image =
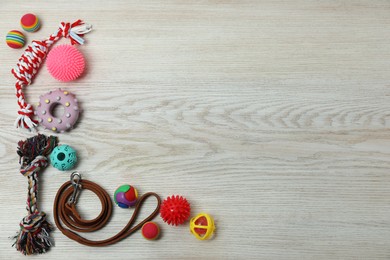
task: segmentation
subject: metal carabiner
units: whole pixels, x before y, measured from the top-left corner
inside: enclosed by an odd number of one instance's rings
[[[81,178],[81,174],[78,172],[76,171],[72,173],[70,177],[70,180],[74,190],[72,195],[69,199],[68,202],[69,204],[73,203],[76,204],[77,200],[78,197],[82,188],[82,185],[80,184]]]

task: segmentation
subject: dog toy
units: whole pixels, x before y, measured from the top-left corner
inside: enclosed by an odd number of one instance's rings
[[[46,39],[42,41],[33,41],[26,49],[24,53],[20,58],[16,66],[12,71],[12,73],[17,80],[15,85],[16,91],[17,102],[19,106],[18,116],[14,125],[18,128],[33,129],[37,126],[38,122],[32,118],[34,114],[33,106],[27,102],[23,92],[24,88],[31,84],[43,62],[51,46],[56,42],[63,37],[70,39],[72,45],[77,44],[83,44],[84,40],[81,36],[91,31],[93,26],[84,23],[80,20],[78,20],[72,24],[62,22],[56,32],[51,35]]]
[[[114,194],[114,200],[117,205],[122,208],[128,208],[133,206],[136,205],[138,197],[138,193],[136,189],[132,186],[131,186],[127,184],[121,186],[117,189],[116,190]]]
[[[200,213],[195,217],[190,220],[190,230],[193,235],[198,239],[201,240],[205,240],[209,239],[213,235],[215,228],[214,221],[212,217],[208,214],[204,213]]]
[[[52,225],[46,220],[46,214],[38,209],[38,176],[40,171],[48,165],[48,156],[57,144],[57,139],[53,136],[46,137],[45,135],[37,134],[39,135],[29,138],[24,141],[19,141],[17,154],[20,156],[19,162],[21,166],[20,173],[28,179],[27,209],[28,213],[26,217],[24,217],[20,223],[20,230],[16,236],[14,237],[16,249],[25,255],[28,255],[40,253],[45,253],[53,244],[49,234],[52,229]]]
[[[158,214],[160,208],[161,200],[157,194],[152,192],[147,193],[140,197],[138,202],[130,219],[126,226],[118,233],[110,238],[98,241],[94,241],[84,238],[75,232],[93,232],[105,227],[112,214],[112,202],[109,195],[102,187],[95,183],[81,178],[80,174],[76,172],[71,174],[71,180],[63,184],[59,189],[55,197],[53,213],[54,213],[54,218],[57,228],[67,237],[79,243],[87,246],[100,247],[110,245],[116,243],[132,234],[141,228],[146,223],[153,220]],[[83,190],[89,190],[97,195],[100,201],[102,210],[98,216],[91,221],[82,218],[76,207],[78,197],[79,197]],[[134,227],[134,224],[141,209],[143,204],[149,197],[155,197],[157,201],[156,207],[152,213],[136,225]]]
[[[158,225],[154,222],[146,222],[142,227],[142,228],[141,232],[143,237],[148,240],[153,240],[157,239],[160,233],[160,229]]]
[[[79,117],[79,109],[78,102],[74,94],[69,92],[59,89],[57,90],[48,92],[47,94],[41,96],[35,112],[34,113],[38,118],[39,123],[40,123],[46,128],[50,129],[55,132],[63,132],[72,129]],[[53,112],[54,108],[59,105],[64,106],[64,111],[63,115],[59,117],[54,117]]]
[[[61,171],[65,171],[74,168],[75,164],[77,163],[77,159],[76,152],[71,146],[67,145],[61,145],[56,147],[55,147],[50,155],[50,159],[52,166],[56,168]]]
[[[184,223],[190,216],[190,209],[191,211],[190,205],[186,199],[184,197],[176,195],[177,196],[173,195],[171,197],[167,197],[163,202],[161,206],[161,209],[160,214],[162,218],[167,224],[176,226]]]
[[[83,54],[75,47],[71,45],[61,45],[54,48],[48,53],[46,62],[47,68],[50,74],[56,79],[60,81],[66,82],[74,80],[80,76],[84,70],[85,66],[85,62]]]
[[[20,21],[20,23],[23,29],[24,30],[28,32],[35,32],[40,29],[40,24],[39,20],[37,16],[31,13],[29,13],[24,15],[23,15]]]
[[[16,30],[12,30],[8,32],[6,36],[6,42],[8,46],[14,49],[18,49],[24,47],[26,40],[24,34],[21,32]]]

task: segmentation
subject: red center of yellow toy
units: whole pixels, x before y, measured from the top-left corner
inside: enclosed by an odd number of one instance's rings
[[[195,232],[201,235],[202,233],[202,235],[206,234],[206,233],[208,226],[208,222],[205,216],[203,216],[199,217],[199,218],[195,220],[195,225],[200,226],[204,226],[204,228],[194,228]]]

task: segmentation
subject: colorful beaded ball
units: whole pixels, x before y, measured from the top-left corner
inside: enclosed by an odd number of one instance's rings
[[[50,51],[47,56],[46,62],[47,68],[50,74],[56,79],[60,81],[66,82],[74,80],[80,76],[83,72],[85,67],[85,60],[83,54],[75,47],[71,45],[59,45]]]
[[[60,145],[53,149],[52,153],[50,155],[50,160],[52,165],[56,168],[61,171],[64,171],[69,170],[73,168],[77,162],[77,159],[76,152],[73,148],[68,145]]]
[[[154,222],[146,222],[142,227],[142,228],[141,232],[144,238],[148,240],[153,240],[157,239],[160,233],[160,229],[158,225]]]
[[[40,23],[38,18],[36,15],[29,13],[24,15],[23,15],[20,21],[20,23],[23,29],[28,32],[36,32],[40,27]]]
[[[200,213],[195,217],[190,220],[190,230],[193,235],[198,239],[201,240],[205,240],[209,239],[213,235],[215,228],[214,221],[212,217],[208,214],[204,213]]]
[[[191,211],[190,205],[186,199],[184,197],[176,195],[177,196],[173,195],[171,197],[167,197],[163,202],[161,206],[160,215],[164,221],[165,222],[170,225],[174,225],[176,226],[184,223],[190,216],[190,209]]]
[[[10,30],[6,36],[6,42],[8,46],[12,48],[17,49],[24,47],[26,40],[24,35],[22,32],[15,30]]]
[[[128,208],[133,206],[136,205],[138,197],[138,193],[136,189],[132,186],[131,186],[127,184],[121,186],[117,189],[116,190],[114,194],[114,200],[117,205],[122,208]]]

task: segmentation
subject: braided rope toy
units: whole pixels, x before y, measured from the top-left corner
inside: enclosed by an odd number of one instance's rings
[[[28,190],[26,206],[28,213],[20,222],[20,230],[16,236],[14,237],[15,241],[13,245],[19,251],[25,255],[29,255],[39,253],[45,253],[53,244],[52,240],[50,237],[49,233],[53,228],[51,224],[46,219],[46,214],[38,210],[37,200],[38,194],[38,173],[49,164],[47,158],[51,152],[57,145],[57,138],[53,136],[46,137],[45,135],[39,134],[38,135],[30,138],[24,141],[19,141],[17,154],[20,156],[19,162],[21,166],[20,173],[24,176],[28,178]]]
[[[11,72],[17,80],[15,85],[16,91],[17,102],[19,106],[18,116],[15,122],[15,126],[18,128],[33,129],[38,125],[37,121],[33,119],[34,113],[33,106],[27,102],[22,89],[31,84],[43,62],[51,46],[56,42],[63,37],[70,39],[72,45],[77,44],[83,44],[85,40],[81,37],[92,30],[92,26],[88,24],[84,24],[81,20],[78,20],[72,24],[61,22],[58,30],[43,41],[34,41],[28,46],[23,54],[20,58],[15,68]]]

